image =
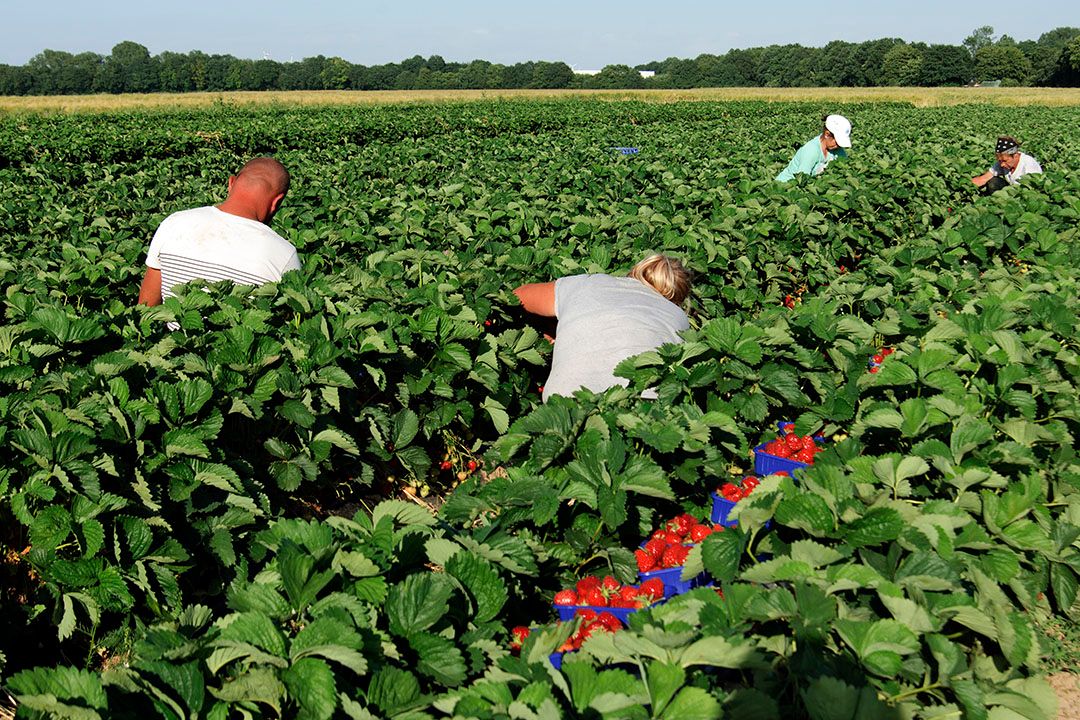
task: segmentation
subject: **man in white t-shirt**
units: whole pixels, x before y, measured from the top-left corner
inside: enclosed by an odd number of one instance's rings
[[[197,279],[212,281],[230,280],[238,284],[257,285],[279,280],[286,271],[301,268],[295,247],[268,227],[289,188],[289,173],[276,159],[261,156],[250,161],[236,175],[229,178],[227,199],[219,205],[203,207],[174,213],[163,221],[153,236],[146,258],[147,269],[140,288],[138,302],[151,307],[173,295],[171,287]]]
[[[995,162],[985,174],[972,178],[972,182],[978,187],[986,191],[993,192],[1007,185],[1016,185],[1022,176],[1043,172],[1041,166],[1035,158],[1020,151],[1020,144],[1016,139],[1009,136],[1000,136],[997,141],[995,148]]]

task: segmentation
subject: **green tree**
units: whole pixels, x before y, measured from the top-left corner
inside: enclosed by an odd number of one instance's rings
[[[975,56],[975,69],[977,78],[981,81],[992,81],[996,80],[1007,81],[1022,84],[1027,82],[1032,70],[1030,61],[1018,47],[1014,46],[991,45],[981,48]]]
[[[76,55],[66,52],[47,49],[32,58],[26,66],[32,80],[32,92],[44,94],[77,94],[90,92],[93,88],[95,77],[102,62],[102,57],[93,53],[83,53]]]
[[[984,48],[993,44],[994,27],[990,26],[982,26],[973,30],[972,34],[964,39],[963,45],[974,59],[978,52]]]
[[[342,58],[336,56],[327,58],[319,74],[319,81],[321,89],[330,89],[339,90],[348,88],[350,64]]]
[[[865,76],[856,56],[858,45],[842,41],[832,41],[823,48],[819,55],[819,64],[817,72],[823,86],[842,87],[860,86],[865,85]]]
[[[1040,84],[1059,86],[1080,86],[1080,73],[1072,67],[1071,55],[1075,53],[1070,49],[1080,36],[1080,28],[1072,27],[1059,27],[1040,36],[1037,43],[1042,52],[1052,56],[1052,60],[1044,55],[1033,57],[1031,53],[1027,53],[1032,61],[1034,75]]]
[[[1065,47],[1071,40],[1080,35],[1080,28],[1074,27],[1063,26],[1044,33],[1038,39],[1037,44],[1060,49]]]
[[[157,63],[150,55],[146,47],[131,41],[124,41],[114,46],[109,57],[104,58],[101,70],[96,76],[95,89],[110,93],[138,93],[153,92],[159,89],[159,72]]]
[[[29,72],[24,66],[15,66],[0,64],[0,95],[7,95],[16,96],[29,94],[32,83],[32,79]]]
[[[1052,77],[1061,53],[1061,48],[1047,45],[1040,45],[1037,41],[1027,40],[1016,44],[1031,64],[1030,85],[1046,85],[1050,83]]]
[[[555,89],[567,87],[573,78],[573,70],[564,62],[538,62],[535,67],[530,87]]]
[[[732,49],[724,57],[739,80],[738,84],[745,86],[762,86],[761,58],[763,54],[761,48],[752,48],[748,49]]]
[[[644,82],[639,72],[626,65],[608,65],[603,68],[599,74],[588,78],[587,87],[598,89],[617,89],[640,88],[644,86]]]
[[[963,46],[938,44],[929,46],[924,53],[922,68],[922,74],[919,81],[919,85],[934,87],[938,86],[965,85],[972,80],[974,73],[974,62],[972,56]]]
[[[890,49],[884,56],[882,62],[882,79],[884,84],[898,86],[910,86],[917,85],[921,79],[924,61],[923,52],[911,45],[905,44],[899,44]]]
[[[1060,52],[1056,68],[1051,78],[1050,84],[1061,87],[1075,87],[1080,86],[1080,36],[1077,36],[1067,43]]]
[[[882,66],[885,55],[895,46],[904,42],[900,39],[894,38],[883,38],[860,43],[855,53],[855,58],[859,65],[866,85],[871,86],[878,86],[883,84]]]
[[[193,62],[190,55],[168,51],[160,53],[157,57],[159,76],[159,86],[162,91],[169,92],[184,92],[196,89],[194,83],[192,75]]]
[[[818,50],[814,48],[809,48],[796,44],[782,46],[776,45],[766,47],[762,51],[760,68],[764,87],[806,87],[818,84],[814,71],[817,65]]]

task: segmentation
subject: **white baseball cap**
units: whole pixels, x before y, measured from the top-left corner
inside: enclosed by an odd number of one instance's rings
[[[850,135],[852,127],[850,121],[843,115],[828,115],[825,121],[825,128],[831,132],[839,146],[845,148],[850,148],[852,145]]]

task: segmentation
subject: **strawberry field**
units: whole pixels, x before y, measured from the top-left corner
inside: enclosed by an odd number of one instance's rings
[[[1053,720],[1055,698],[1045,681],[1046,619],[1080,620],[1080,246],[1080,109],[733,103],[646,104],[567,101],[295,110],[218,107],[203,112],[0,116],[0,684],[25,718],[628,718]],[[584,272],[622,273],[653,250],[682,257],[696,274],[687,340],[623,362],[630,387],[539,402],[551,348],[512,296],[515,285]],[[154,309],[134,306],[147,243],[168,213],[222,200],[227,176],[252,155],[274,153],[294,175],[274,228],[297,246],[305,268],[263,288],[193,285]],[[852,156],[817,177],[778,186],[771,180],[830,110],[854,121]],[[986,198],[968,180],[990,165],[995,136],[1016,135],[1047,172]],[[807,466],[784,474],[755,472],[754,448],[766,444]],[[638,569],[675,575],[685,592],[660,592]],[[722,530],[709,521],[716,493],[731,505]]]

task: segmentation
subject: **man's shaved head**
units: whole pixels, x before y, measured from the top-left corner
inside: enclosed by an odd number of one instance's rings
[[[269,225],[289,188],[290,182],[290,175],[283,165],[273,157],[265,156],[255,158],[247,162],[236,175],[229,178],[229,191],[227,199],[217,207],[223,211],[258,221]]]
[[[246,190],[265,193],[272,197],[277,195],[286,193],[289,187],[290,179],[289,173],[281,163],[272,157],[265,156],[255,158],[247,162],[236,175],[234,184],[239,184]]]

